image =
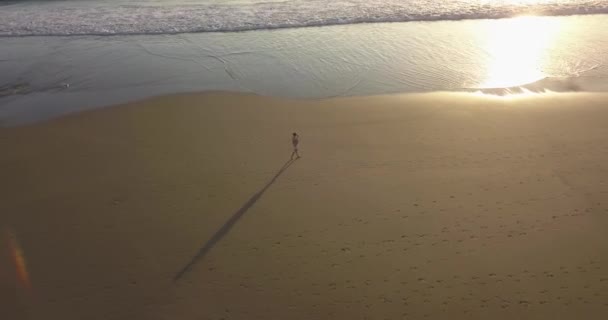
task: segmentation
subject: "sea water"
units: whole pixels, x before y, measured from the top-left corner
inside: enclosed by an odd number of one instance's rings
[[[236,0],[128,1],[89,1],[11,1],[0,4],[0,124],[10,125],[44,119],[67,113],[156,95],[189,91],[226,90],[295,98],[316,98],[408,92],[468,90],[501,93],[519,88],[537,91],[606,91],[608,86],[608,14],[608,1],[519,0],[515,1],[388,1],[370,0],[328,1],[311,0],[263,1]]]

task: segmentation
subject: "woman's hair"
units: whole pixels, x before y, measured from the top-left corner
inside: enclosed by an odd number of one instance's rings
[[[298,134],[295,132],[293,132],[293,136],[296,136]]]

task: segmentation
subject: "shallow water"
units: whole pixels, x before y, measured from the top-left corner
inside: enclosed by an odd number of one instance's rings
[[[534,91],[605,91],[608,84],[608,18],[604,15],[508,19],[365,24],[223,33],[198,33],[169,35],[36,37],[0,37],[0,123],[9,125],[45,119],[70,112],[162,94],[191,91],[220,90],[251,92],[256,94],[297,98],[315,98],[409,92],[472,90],[486,89],[500,92],[531,83],[527,88]]]

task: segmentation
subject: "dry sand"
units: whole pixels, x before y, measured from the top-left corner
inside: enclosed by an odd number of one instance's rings
[[[235,94],[209,93],[170,96],[84,113],[25,127],[0,129],[0,229],[0,305],[1,319],[412,319],[608,319],[608,94],[553,94],[519,98],[492,98],[463,94],[435,94],[294,101]],[[302,158],[288,164],[291,131],[300,132]],[[20,253],[24,257],[31,288],[18,275]]]

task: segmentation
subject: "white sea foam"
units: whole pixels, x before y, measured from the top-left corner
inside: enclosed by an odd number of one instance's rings
[[[504,0],[496,1],[474,0],[300,0],[194,0],[171,1],[167,0],[91,0],[87,1],[52,1],[44,2],[16,1],[0,7],[0,36],[6,37],[19,36],[115,35],[191,33],[198,32],[236,31],[361,23],[477,19],[490,19],[532,14],[541,15],[567,15],[608,13],[608,0]]]

